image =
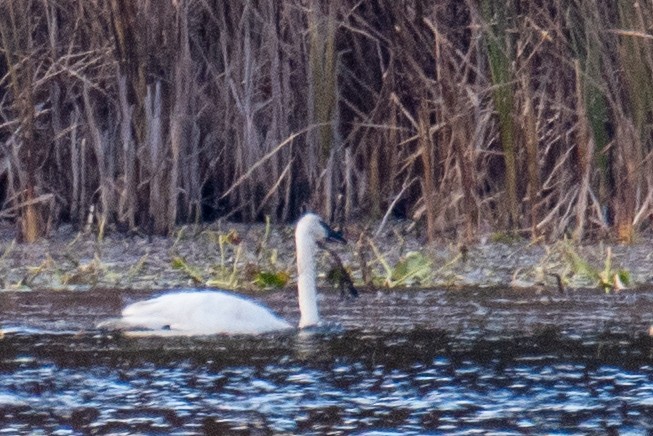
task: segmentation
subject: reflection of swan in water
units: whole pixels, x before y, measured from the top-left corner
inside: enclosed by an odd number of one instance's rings
[[[294,357],[301,360],[316,359],[320,360],[325,359],[330,361],[332,352],[329,345],[334,343],[333,341],[341,337],[346,330],[340,324],[327,322],[317,327],[307,328],[300,330],[297,334],[293,335],[291,344]]]
[[[251,300],[223,291],[199,291],[183,290],[132,304],[123,309],[121,318],[109,320],[98,324],[98,328],[126,330],[137,330],[139,334],[150,335],[199,335],[222,334],[256,334],[293,328],[288,322],[278,317],[267,308]],[[338,233],[334,231],[315,214],[307,214],[298,221],[295,233],[298,276],[298,297],[301,316],[299,326],[301,328],[318,324],[319,319],[316,295],[316,279],[315,257],[319,241],[331,241],[346,243],[345,239]]]

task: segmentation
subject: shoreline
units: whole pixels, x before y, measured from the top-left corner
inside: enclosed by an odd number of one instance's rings
[[[290,225],[241,224],[219,221],[211,224],[180,226],[171,237],[125,235],[114,231],[99,240],[97,234],[75,232],[70,224],[62,226],[49,237],[32,244],[16,244],[13,227],[5,224],[0,230],[0,285],[3,291],[118,289],[148,290],[189,287],[217,287],[253,294],[267,289],[295,287],[294,228]],[[387,222],[381,235],[372,239],[361,225],[353,224],[343,230],[349,245],[334,247],[357,287],[382,289],[425,288],[509,287],[558,292],[555,275],[561,278],[565,288],[601,288],[599,276],[613,284],[615,274],[624,273],[626,289],[636,289],[653,285],[653,238],[644,235],[635,243],[626,245],[601,241],[589,244],[574,244],[567,241],[535,244],[525,239],[513,238],[507,242],[491,242],[492,235],[480,238],[478,242],[462,247],[455,239],[446,239],[430,244],[425,244],[410,222],[396,220]],[[319,286],[331,286],[325,277],[333,261],[325,251],[319,259]],[[261,284],[261,275],[272,279]]]

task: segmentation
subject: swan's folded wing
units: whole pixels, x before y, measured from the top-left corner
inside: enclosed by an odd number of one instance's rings
[[[158,330],[186,335],[215,334],[254,334],[291,328],[290,324],[279,318],[266,308],[248,299],[222,292],[180,292],[134,303],[126,307],[122,313],[123,318],[115,323],[119,329],[141,329]]]
[[[207,300],[208,293],[193,293],[179,292],[181,293],[168,294],[148,300],[133,303],[123,309],[122,318],[131,329],[174,330],[188,330],[197,327],[197,323],[205,320],[211,309],[211,304]]]

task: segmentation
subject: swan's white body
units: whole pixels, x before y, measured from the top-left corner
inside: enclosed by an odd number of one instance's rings
[[[224,292],[216,291],[183,291],[163,295],[152,299],[131,304],[122,311],[122,318],[114,322],[113,326],[120,329],[140,329],[139,334],[148,334],[158,332],[162,335],[206,335],[222,333],[237,334],[255,334],[292,328],[290,324],[275,315],[269,310],[253,301]]]
[[[100,323],[97,327],[104,328],[126,330],[136,330],[141,335],[179,335],[184,336],[222,334],[258,334],[289,329],[293,326],[277,316],[268,309],[252,300],[222,291],[193,291],[187,290],[167,294],[148,300],[134,303],[123,309],[121,318]],[[319,318],[316,296],[315,273],[315,256],[317,249],[317,241],[332,237],[337,240],[344,241],[341,237],[330,230],[317,215],[307,214],[298,222],[295,233],[298,275],[298,296],[301,316],[299,326],[301,328],[318,324]]]

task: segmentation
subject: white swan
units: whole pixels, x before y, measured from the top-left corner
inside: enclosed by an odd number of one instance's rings
[[[265,307],[249,299],[222,291],[198,291],[189,290],[174,292],[147,300],[131,304],[124,308],[121,318],[109,320],[98,324],[98,328],[126,330],[138,330],[138,334],[147,335],[184,336],[222,334],[258,334],[292,328],[291,324],[277,316]],[[315,271],[315,256],[318,246],[318,241],[331,241],[346,243],[345,239],[338,233],[334,231],[315,214],[306,214],[297,223],[295,234],[298,276],[298,294],[300,313],[299,329],[318,324],[319,318],[316,296]]]

